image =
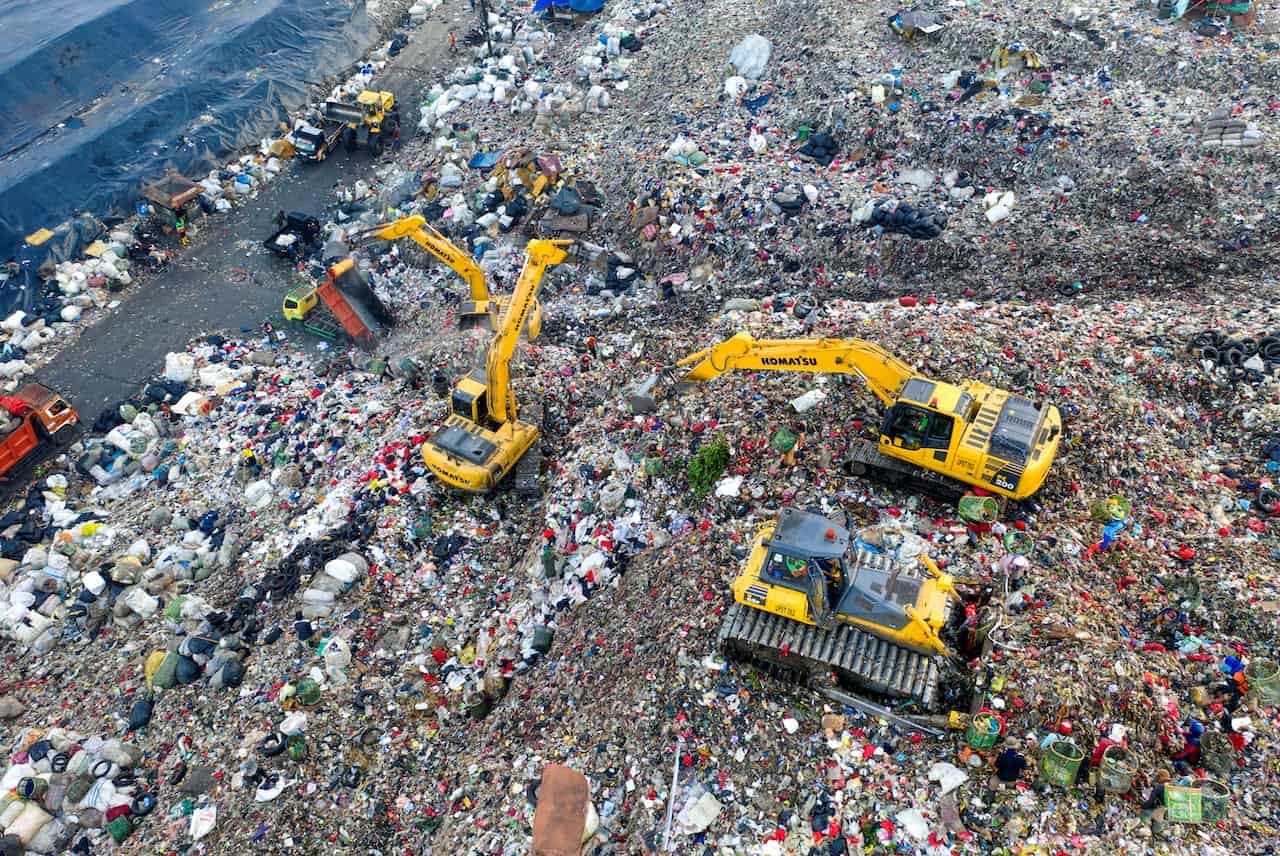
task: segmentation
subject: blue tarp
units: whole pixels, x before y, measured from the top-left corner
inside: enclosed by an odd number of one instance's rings
[[[605,4],[605,0],[536,0],[532,11],[536,13],[546,11],[554,7],[567,8],[576,13],[592,14],[600,12]]]
[[[468,166],[472,169],[483,170],[492,169],[497,163],[501,157],[501,153],[497,152],[489,153],[479,152],[468,162]]]
[[[130,213],[142,181],[159,176],[170,166],[187,175],[205,172],[230,153],[253,143],[276,126],[284,109],[301,105],[316,78],[354,63],[376,35],[361,0],[257,0],[253,2],[172,2],[168,0],[0,0],[0,21],[5,34],[0,51],[0,201],[0,261],[18,253],[23,235],[61,222],[79,210],[104,216]]]

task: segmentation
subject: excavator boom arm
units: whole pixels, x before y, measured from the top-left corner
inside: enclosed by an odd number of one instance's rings
[[[421,247],[455,272],[468,283],[471,301],[488,301],[489,293],[481,269],[469,255],[451,242],[441,233],[429,225],[421,215],[414,215],[393,222],[372,227],[361,232],[359,238],[374,238],[391,241],[409,237]]]
[[[680,378],[680,383],[693,383],[712,379],[732,370],[763,371],[784,371],[855,374],[886,404],[894,403],[905,384],[916,374],[907,364],[873,343],[857,339],[819,339],[757,340],[746,333],[739,333],[723,342],[685,357],[676,366],[689,369]]]
[[[563,240],[530,240],[526,247],[526,261],[488,352],[486,363],[486,381],[491,414],[508,422],[516,419],[516,409],[510,382],[510,361],[520,334],[535,304],[537,292],[547,268],[558,264],[566,258],[573,241]]]

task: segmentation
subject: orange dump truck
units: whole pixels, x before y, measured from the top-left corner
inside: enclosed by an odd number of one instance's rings
[[[26,384],[13,396],[0,396],[0,404],[5,410],[6,423],[0,430],[0,481],[7,480],[18,467],[49,441],[58,445],[68,440],[79,417],[68,402],[55,392],[39,384]]]

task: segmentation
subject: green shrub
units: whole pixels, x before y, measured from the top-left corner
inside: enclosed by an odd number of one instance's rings
[[[710,443],[701,447],[689,460],[686,471],[690,488],[696,498],[701,499],[710,493],[729,465],[729,445],[722,435],[717,435]]]

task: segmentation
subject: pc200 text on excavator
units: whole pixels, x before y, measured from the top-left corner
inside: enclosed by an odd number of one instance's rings
[[[1063,425],[1057,408],[973,380],[957,385],[926,378],[874,343],[856,339],[757,340],[742,332],[722,342],[682,359],[676,366],[688,369],[678,382],[685,384],[709,380],[731,370],[770,370],[851,374],[860,378],[889,408],[877,443],[862,441],[852,445],[846,466],[853,475],[875,474],[888,480],[914,483],[934,493],[958,495],[972,485],[1015,500],[1031,496],[1041,487],[1056,454]]]

